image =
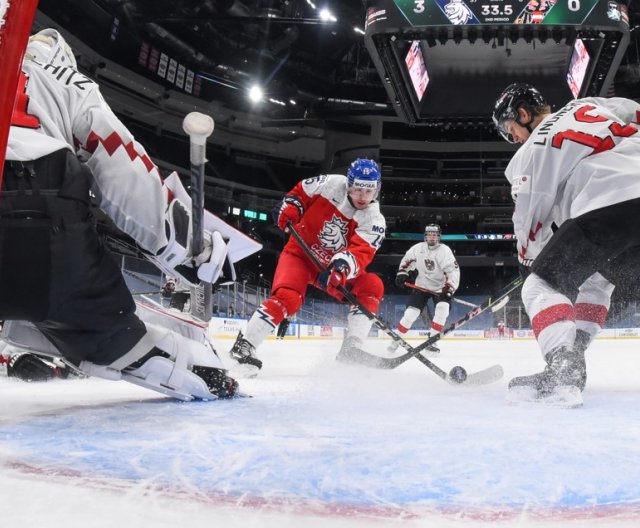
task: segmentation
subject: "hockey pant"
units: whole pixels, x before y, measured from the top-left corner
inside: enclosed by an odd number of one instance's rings
[[[293,316],[302,306],[308,285],[317,285],[318,272],[313,264],[306,258],[290,252],[285,249],[280,256],[273,281],[272,293],[269,299],[263,302],[250,319],[244,336],[256,349],[268,335],[287,317]],[[347,282],[347,287],[363,306],[373,313],[376,313],[384,291],[383,283],[377,275],[365,272]],[[360,311],[358,317],[353,310],[348,319],[349,329],[353,328],[358,335],[367,334],[371,325],[368,319]],[[368,320],[366,324],[361,323],[364,319]]]
[[[441,331],[444,327],[450,311],[450,300],[440,295],[417,290],[413,290],[410,294],[408,303],[402,318],[399,322],[397,328],[400,334],[406,333],[412,326],[421,313],[426,307],[429,300],[431,298],[435,306],[434,315],[431,322],[431,327],[429,335],[433,335]]]

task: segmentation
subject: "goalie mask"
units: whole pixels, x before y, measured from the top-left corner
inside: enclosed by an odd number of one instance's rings
[[[429,247],[433,248],[437,247],[440,243],[441,235],[441,230],[439,224],[430,224],[425,227],[425,236],[424,238],[427,243]]]
[[[515,83],[508,86],[502,93],[495,104],[492,117],[494,125],[501,136],[510,143],[516,143],[507,125],[514,122],[525,128],[531,133],[531,124],[536,116],[540,113],[540,107],[549,106],[547,102],[539,91],[531,85],[523,83]],[[518,111],[520,108],[524,108],[530,113],[530,119],[527,123],[520,122],[520,117]]]
[[[77,64],[73,52],[63,37],[57,30],[49,28],[32,35],[29,39],[25,53],[25,59],[33,60],[44,65],[50,65],[60,67],[69,67],[73,69],[77,69]]]

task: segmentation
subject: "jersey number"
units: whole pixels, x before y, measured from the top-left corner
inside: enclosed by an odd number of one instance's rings
[[[19,126],[19,127],[36,129],[40,127],[40,121],[38,117],[27,112],[29,98],[26,92],[26,88],[28,80],[25,74],[21,71],[18,84],[15,104],[11,119],[11,125]]]
[[[571,130],[562,131],[554,135],[552,142],[552,146],[556,148],[561,148],[565,139],[571,141],[593,148],[592,154],[596,154],[610,149],[614,147],[615,143],[612,137],[628,137],[636,133],[638,129],[632,125],[622,125],[618,123],[612,123],[609,127],[611,135],[603,138],[579,131]],[[586,105],[575,112],[574,116],[577,122],[591,123],[607,121],[608,118],[601,116],[587,114],[596,107],[590,105]]]

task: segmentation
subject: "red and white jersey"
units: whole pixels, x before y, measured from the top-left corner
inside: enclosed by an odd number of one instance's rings
[[[303,239],[324,265],[328,265],[334,256],[345,259],[350,267],[349,279],[356,277],[369,265],[385,237],[386,222],[380,211],[378,202],[374,201],[362,211],[354,208],[348,200],[347,189],[347,177],[337,174],[319,176],[301,181],[287,194],[298,196],[304,207],[304,212],[297,229]],[[307,258],[304,252],[292,236],[286,246],[285,250]]]
[[[72,68],[44,65],[32,60],[24,60],[15,109],[13,113],[7,148],[6,159],[25,161],[33,160],[63,148],[71,149],[91,169],[94,179],[94,191],[100,202],[100,206],[113,220],[120,229],[134,238],[144,248],[153,254],[167,244],[164,226],[164,213],[167,201],[167,193],[163,186],[159,171],[142,147],[109,108],[95,83]]]
[[[640,174],[637,169],[640,156],[640,138],[639,129],[640,105],[630,100],[619,98],[586,98],[572,101],[543,120],[516,153],[504,173],[510,182],[520,181],[513,218],[515,234],[518,240],[519,256],[524,259],[536,257],[550,237],[552,222],[559,226],[566,220],[606,206],[640,197]]]
[[[443,286],[447,283],[451,284],[455,290],[459,287],[460,277],[460,270],[456,259],[451,249],[446,245],[441,243],[434,247],[428,246],[427,242],[421,242],[412,246],[403,257],[399,266],[399,271],[417,271],[418,275],[415,281],[416,286],[435,292],[441,292]]]

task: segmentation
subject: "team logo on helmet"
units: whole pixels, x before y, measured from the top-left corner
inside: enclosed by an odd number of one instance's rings
[[[318,237],[321,243],[324,248],[336,252],[347,246],[346,235],[347,237],[347,222],[334,214],[331,220],[325,221],[321,232]]]

